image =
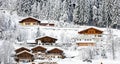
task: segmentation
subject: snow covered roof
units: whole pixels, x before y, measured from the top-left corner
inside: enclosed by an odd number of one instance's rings
[[[75,41],[78,43],[95,43],[95,41]]]
[[[17,55],[21,54],[25,52],[29,54],[33,55],[33,54],[25,50],[23,51],[22,51],[16,54]]]
[[[80,46],[78,47],[77,48],[77,49],[83,51],[81,50],[87,49],[91,47],[94,47],[92,46]]]
[[[41,20],[41,23],[53,23],[54,25],[54,21],[50,20]]]
[[[79,31],[82,31],[90,28],[94,28],[100,30],[100,31],[104,31],[104,29],[102,28],[97,27],[93,26],[80,26]]]
[[[46,37],[51,38],[58,40],[52,36],[42,36],[38,38],[35,39],[39,39],[44,38]]]
[[[59,47],[51,46],[53,47],[49,46],[50,47],[46,46],[45,49],[46,47],[48,52],[49,51],[56,48],[61,50],[65,50],[60,47]]]
[[[49,21],[47,20],[42,20],[41,23],[49,23]]]
[[[19,44],[23,44],[25,42],[16,42]]]
[[[17,48],[15,51],[19,50],[20,49],[30,50],[28,48],[24,47],[19,47],[21,48]]]
[[[23,19],[19,22],[21,23],[26,20],[29,19],[36,20],[34,21],[40,22],[42,22],[37,19],[32,17],[28,17]]]
[[[55,50],[64,51],[59,48],[56,48],[56,47],[52,49],[47,50],[50,51]]]
[[[36,43],[35,40],[28,40],[25,42],[30,43]]]
[[[88,27],[84,29],[82,29],[78,32],[82,31],[87,30],[92,28],[103,32],[100,28],[94,27]]]
[[[37,45],[36,46],[31,48],[32,49],[39,47],[41,47],[45,49],[47,49],[43,46]]]

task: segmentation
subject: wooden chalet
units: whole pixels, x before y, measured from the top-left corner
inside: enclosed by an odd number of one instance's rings
[[[36,42],[43,45],[51,45],[57,41],[57,39],[52,37],[46,36],[44,37],[43,37],[36,39]]]
[[[77,33],[82,34],[102,34],[104,32],[100,30],[92,27],[87,29],[86,29],[79,32]]]
[[[45,59],[46,53],[46,51],[47,49],[41,46],[37,46],[31,49],[35,59]]]
[[[22,25],[30,25],[28,26],[32,25],[30,26],[35,25],[40,25],[40,21],[36,19],[29,17],[27,18],[26,18],[20,21],[19,23]]]
[[[64,51],[57,48],[54,48],[54,49],[47,51],[47,57],[50,58],[64,58],[63,52]]]
[[[62,54],[63,52],[63,51],[57,48],[55,48],[46,52],[49,53],[58,54]]]
[[[27,48],[22,47],[16,50],[20,50],[18,53],[17,51],[14,58],[16,62],[31,62],[37,59],[41,59],[41,60],[45,59],[56,58],[65,58],[63,50],[57,49],[59,48],[54,48],[50,50],[47,51],[47,49],[41,46],[37,46],[33,48],[32,47],[31,51],[26,49]],[[22,49],[22,50],[21,51],[21,49]],[[24,49],[26,50],[23,50]]]
[[[40,52],[45,53],[47,49],[41,46],[37,46],[31,49],[32,51],[32,53],[36,53]]]
[[[95,28],[93,27],[86,29],[78,32],[79,35],[80,33],[80,40],[79,38],[80,41],[76,43],[78,46],[95,46],[96,44],[96,42],[100,41],[98,42],[102,41],[102,37],[101,39],[103,32],[103,31]]]
[[[16,54],[17,53],[21,52],[25,50],[29,52],[30,52],[30,50],[24,47],[22,47],[15,50]]]
[[[35,59],[34,58],[33,54],[25,50],[24,51],[17,53],[15,59],[17,62],[31,62]]]

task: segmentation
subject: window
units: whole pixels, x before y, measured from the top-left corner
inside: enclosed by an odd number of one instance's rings
[[[33,23],[33,25],[36,25],[36,23]]]
[[[90,30],[89,29],[88,33],[92,34],[96,32],[94,30]]]
[[[102,37],[102,35],[98,35],[98,37]]]
[[[30,25],[30,23],[25,23],[25,25]]]

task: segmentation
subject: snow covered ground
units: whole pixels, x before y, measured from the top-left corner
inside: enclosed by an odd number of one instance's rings
[[[68,28],[52,27],[47,27],[39,26],[41,27],[36,26],[32,27],[26,26],[28,27],[20,27],[20,31],[23,31],[28,34],[25,35],[27,36],[26,39],[30,40],[28,41],[32,40],[32,41],[37,38],[35,38],[35,34],[38,30],[36,29],[39,28],[41,29],[39,30],[41,35],[43,36],[47,35],[45,36],[50,36],[54,37],[58,39],[57,43],[70,43],[74,44],[77,43],[71,40],[79,36],[78,34],[78,30],[79,31],[92,27],[99,29],[103,31],[104,31],[104,35],[105,35],[104,37],[106,40],[108,33],[106,28],[100,28],[92,26],[81,26],[78,28]],[[82,50],[81,51],[79,50],[73,49],[77,46],[72,45],[74,46],[68,47],[67,51],[66,48],[64,51],[66,57],[68,57],[64,59],[60,59],[46,60],[35,60],[35,62],[33,63],[39,64],[37,63],[44,62],[57,62],[59,64],[101,64],[101,62],[104,64],[118,64],[120,63],[119,60],[112,60],[112,58],[111,53],[110,55],[108,51],[107,53],[108,55],[106,56],[110,56],[106,59],[104,59],[98,56],[98,58],[96,55],[95,59],[92,60],[92,63],[88,62],[83,62],[83,59],[81,58],[83,54]],[[118,33],[120,32],[120,30],[114,29],[112,29],[112,34],[113,34],[115,38],[119,38],[120,36]],[[53,48],[53,45],[52,47],[46,46],[45,47],[49,49]],[[64,49],[64,45],[63,47],[60,48],[63,49]],[[115,54],[118,55],[119,55],[119,53]],[[17,47],[19,46],[14,46]],[[82,49],[82,47],[80,48]],[[84,46],[83,48],[85,48]],[[119,58],[118,56],[117,58]],[[30,64],[29,62],[28,64]]]
[[[14,35],[20,36],[21,40],[19,43],[21,44],[27,41],[32,41],[36,39],[37,38],[39,37],[36,36],[39,32],[40,36],[50,36],[54,37],[58,39],[56,43],[61,43],[59,44],[66,43],[71,43],[74,45],[69,47],[63,46],[60,47],[63,49],[64,49],[65,55],[68,58],[62,59],[46,60],[37,60],[35,61],[36,63],[41,62],[48,61],[52,61],[56,62],[55,61],[59,64],[100,64],[102,62],[104,64],[120,64],[119,59],[120,61],[120,50],[119,52],[120,48],[120,42],[119,44],[120,40],[120,30],[115,29],[111,29],[112,34],[112,38],[113,38],[115,43],[117,43],[115,47],[116,48],[115,52],[116,50],[116,59],[114,60],[112,60],[112,55],[111,50],[107,49],[108,48],[112,47],[107,45],[112,44],[106,41],[110,40],[106,38],[108,37],[106,36],[109,36],[109,33],[106,28],[102,28],[91,26],[79,26],[68,24],[67,23],[65,24],[61,22],[61,24],[61,25],[65,25],[64,26],[57,25],[56,27],[52,27],[38,26],[40,27],[36,26],[20,26],[18,27],[17,25],[17,34]],[[79,37],[78,31],[80,31],[86,29],[92,27],[102,30],[103,31],[104,31],[103,37],[104,35],[104,41],[99,44],[103,43],[102,44],[105,46],[102,48],[106,49],[106,52],[107,58],[105,59],[102,58],[98,55],[92,59],[92,63],[84,62],[83,61],[82,57],[84,57],[82,47],[78,50],[77,49],[75,45],[76,41],[74,41],[74,39]],[[14,23],[14,21],[19,26],[18,21],[22,19],[17,18],[16,19],[17,15],[12,15],[11,18],[13,22],[13,24],[10,25],[13,25]],[[0,49],[2,45],[4,41],[5,40],[0,40]],[[14,45],[15,49],[21,47],[21,45]],[[99,53],[103,52],[100,49]],[[56,22],[56,24],[59,24],[60,22]],[[40,28],[39,30],[37,29]],[[49,48],[51,47],[46,47]],[[32,63],[27,63],[30,64]],[[84,46],[83,48],[85,48]]]
[[[57,62],[59,64],[102,64],[100,63],[105,64],[120,64],[120,61],[118,60],[112,61],[114,60],[99,59],[101,60],[92,60],[92,62],[83,62],[82,60],[76,59],[72,58],[74,59],[69,58],[65,59],[61,59],[49,60],[40,61],[42,60],[36,60],[36,62],[26,63],[23,64],[30,64],[33,63],[38,64],[42,62]],[[22,64],[24,63],[20,63]]]

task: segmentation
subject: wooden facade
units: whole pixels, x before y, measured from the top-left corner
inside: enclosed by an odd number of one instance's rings
[[[29,52],[30,52],[30,50],[24,47],[22,47],[15,50],[16,54],[17,53],[21,52],[25,50]]]
[[[59,54],[63,54],[63,51],[57,48],[55,48],[46,52],[48,53]]]
[[[47,49],[41,46],[36,46],[38,47],[35,47],[31,49],[32,51],[32,53],[36,53],[40,52],[45,53]]]
[[[17,62],[32,62],[34,60],[34,56],[29,52],[27,51],[23,51],[21,52],[17,54],[16,53],[16,58],[15,58]]]
[[[50,22],[44,23],[40,23],[42,22],[38,20],[30,17],[29,17],[27,18],[26,18],[20,21],[19,23],[24,26],[31,26],[35,25],[46,26],[52,26],[52,27],[56,25],[53,23],[48,23]]]
[[[84,43],[77,43],[78,46],[95,46],[95,43],[88,43],[82,42]]]
[[[54,48],[54,49],[47,51],[47,57],[50,58],[64,58],[63,51],[57,48]]]
[[[15,61],[17,61],[17,62],[31,62],[37,59],[41,59],[42,61],[43,59],[50,59],[50,58],[65,58],[65,56],[64,57],[63,50],[61,50],[57,48],[54,48],[55,49],[49,50],[48,52],[47,49],[41,46],[37,46],[31,49],[31,51],[30,50],[28,51],[26,50],[26,48],[20,48],[16,50],[20,50],[19,53],[17,53],[15,54]],[[22,49],[22,50],[20,50],[20,49]],[[25,49],[24,51],[23,49]],[[21,52],[20,52],[21,51]]]
[[[29,17],[25,19],[24,19],[18,23],[22,24],[20,25],[32,25],[30,26],[35,25],[40,25],[40,21],[39,21],[36,19]]]
[[[77,33],[82,34],[80,36],[80,40],[79,38],[80,42],[77,42],[77,45],[80,46],[95,46],[96,44],[96,42],[101,41],[101,36],[102,38],[103,31],[92,27],[87,29],[86,29],[79,32]]]
[[[45,43],[47,45],[48,44],[49,45],[54,43],[58,40],[56,38],[48,37],[50,36],[46,36],[41,38],[36,39],[37,44],[38,43],[40,42],[44,45]]]
[[[95,28],[89,28],[84,30],[83,30],[77,33],[82,34],[102,34],[104,32]]]

